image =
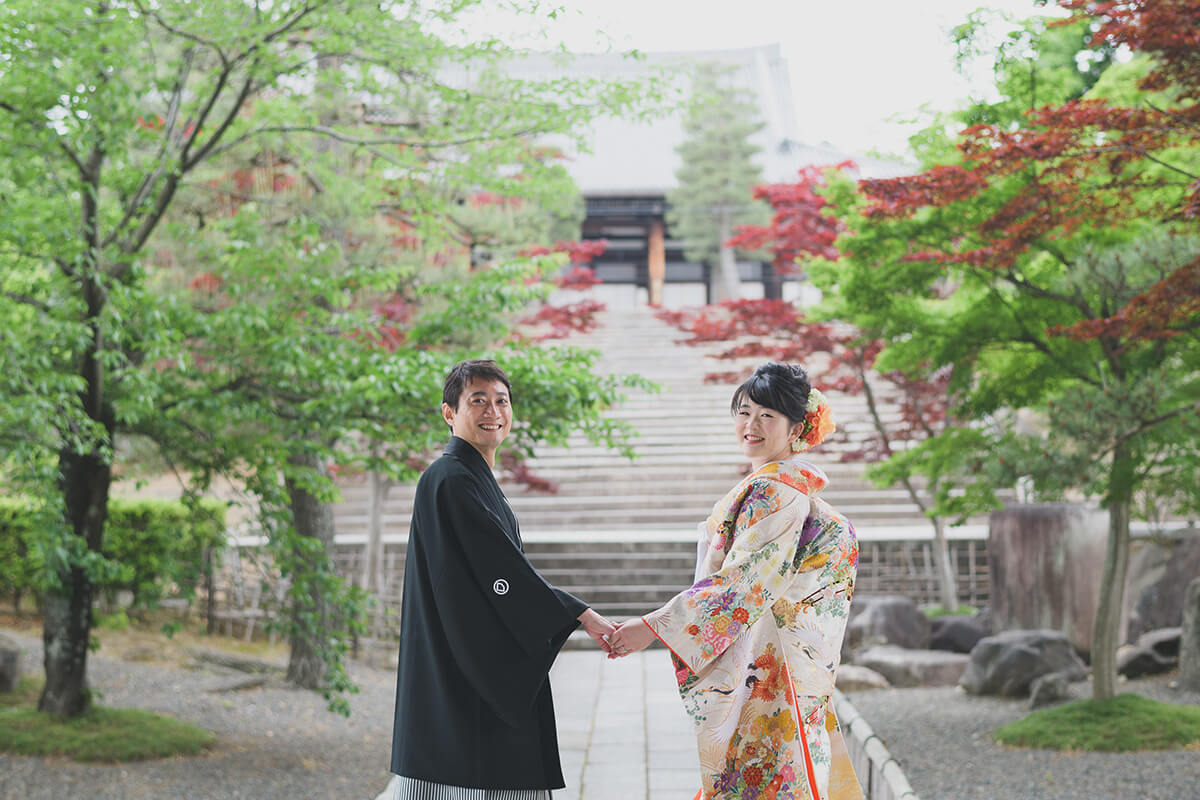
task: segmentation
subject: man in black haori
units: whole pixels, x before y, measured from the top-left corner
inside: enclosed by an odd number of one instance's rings
[[[564,786],[548,672],[560,649],[578,624],[608,652],[605,637],[616,629],[579,599],[546,583],[525,557],[516,519],[493,474],[496,452],[512,426],[511,385],[505,373],[492,361],[472,360],[454,365],[444,383],[442,413],[453,434],[442,455],[426,469],[417,486],[406,560],[391,771],[397,774],[395,800],[543,800]]]

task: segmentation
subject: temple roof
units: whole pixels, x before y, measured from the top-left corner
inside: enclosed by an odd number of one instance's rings
[[[739,49],[653,53],[642,53],[637,59],[618,53],[574,55],[570,61],[555,55],[529,55],[508,66],[515,75],[535,79],[558,77],[611,79],[646,77],[662,69],[715,60],[733,66],[733,79],[754,93],[765,127],[754,139],[762,150],[759,156],[766,182],[790,182],[804,165],[830,165],[853,159],[863,177],[885,177],[910,173],[914,166],[842,151],[829,143],[813,144],[801,141],[787,64],[777,44]],[[675,149],[683,140],[682,111],[648,122],[612,118],[595,121],[589,136],[591,152],[567,151],[570,158],[566,166],[586,196],[621,195],[661,195],[676,185],[675,172],[681,162]],[[686,68],[677,73],[686,81]]]

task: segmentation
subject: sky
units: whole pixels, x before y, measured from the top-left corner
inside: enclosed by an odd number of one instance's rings
[[[971,84],[955,72],[950,30],[980,6],[1010,13],[1019,19],[1049,12],[1029,0],[731,0],[543,0],[542,9],[563,8],[547,34],[550,45],[561,41],[570,50],[582,52],[637,49],[649,52],[733,48],[778,43],[788,64],[802,141],[812,144],[829,143],[846,152],[905,153],[907,137],[921,126],[910,122],[923,106],[946,112],[960,106],[971,90]],[[984,91],[986,74],[976,84]]]

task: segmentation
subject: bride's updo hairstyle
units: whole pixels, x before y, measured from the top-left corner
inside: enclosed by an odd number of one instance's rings
[[[756,368],[753,374],[735,390],[731,403],[731,413],[736,414],[740,406],[747,398],[757,404],[777,411],[785,415],[793,426],[806,420],[809,398],[812,387],[805,370],[801,366],[774,362],[768,362]]]

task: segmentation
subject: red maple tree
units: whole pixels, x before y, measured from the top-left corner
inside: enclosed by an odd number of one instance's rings
[[[766,250],[772,254],[772,264],[778,274],[795,274],[800,261],[809,256],[836,258],[837,254],[834,244],[840,229],[837,221],[825,214],[826,201],[818,192],[818,188],[826,184],[826,170],[854,169],[854,162],[844,161],[831,167],[812,165],[801,168],[797,182],[761,185],[754,188],[753,197],[769,202],[774,213],[770,224],[765,226],[747,225],[737,227],[735,236],[726,242],[726,246],[744,250]]]

